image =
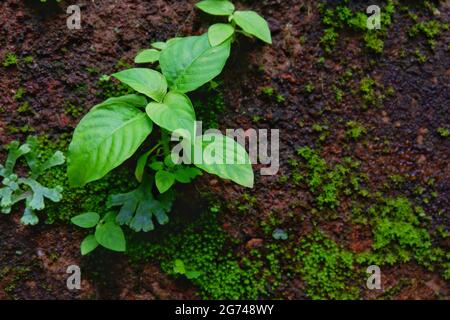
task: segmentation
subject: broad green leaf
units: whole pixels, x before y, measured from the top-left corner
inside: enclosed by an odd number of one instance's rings
[[[90,234],[83,240],[80,247],[82,256],[83,255],[86,255],[96,249],[99,244],[95,238],[95,235],[91,234]]]
[[[153,63],[159,60],[160,52],[160,51],[153,49],[146,49],[139,53],[135,58],[134,62],[137,63]]]
[[[150,168],[156,171],[161,170],[164,168],[164,163],[160,161],[155,161],[150,164]]]
[[[161,50],[165,49],[167,47],[167,43],[165,42],[155,42],[151,44],[152,47],[156,49]]]
[[[76,225],[83,228],[91,228],[95,227],[98,223],[100,219],[100,217],[98,213],[94,212],[87,212],[76,216],[71,219],[71,222]]]
[[[236,11],[233,16],[233,20],[247,33],[255,36],[263,41],[267,43],[272,44],[271,33],[267,21],[257,13],[253,11]]]
[[[135,153],[138,148],[152,131],[152,123],[146,114],[142,112],[138,109],[127,104],[118,102],[101,105],[93,108],[81,121],[75,130],[68,152],[68,173],[69,181],[72,186],[83,186],[87,183],[101,178],[107,174],[107,173],[121,164]]]
[[[95,238],[98,243],[104,247],[111,250],[119,252],[124,252],[126,248],[126,242],[124,234],[120,226],[119,226],[113,222],[105,222],[107,223],[97,225],[95,233]]]
[[[213,48],[209,42],[208,35],[204,34],[205,35],[182,38],[172,43],[165,49],[161,52],[160,61],[162,71],[168,82],[169,86],[172,90],[184,93],[192,91],[213,79],[221,73],[230,54],[230,41],[226,41],[220,45]]]
[[[144,94],[153,99],[159,102],[163,99],[167,91],[167,83],[165,77],[160,73],[154,70],[145,68],[134,68],[126,70],[111,75],[116,78],[120,81],[126,84],[138,92]]]
[[[92,109],[109,105],[117,105],[117,104],[130,106],[131,107],[137,107],[141,108],[145,107],[148,103],[146,98],[144,96],[135,94],[128,94],[130,95],[126,95],[118,97],[114,97],[110,98],[99,104],[93,107]]]
[[[170,188],[174,183],[175,182],[175,178],[173,174],[169,172],[161,170],[156,173],[155,178],[155,182],[158,189],[160,193],[163,193],[170,189]]]
[[[230,1],[222,0],[205,0],[196,4],[196,7],[205,12],[212,15],[226,16],[230,15],[234,12],[235,8],[235,6]]]
[[[199,153],[202,159],[202,163],[199,163],[198,156],[194,156],[194,163],[196,166],[209,173],[217,175],[224,179],[229,179],[243,186],[252,188],[254,183],[254,176],[249,157],[245,149],[238,143],[232,139],[223,135],[216,133],[200,136],[196,140],[194,153]]]
[[[185,183],[190,183],[193,179],[199,175],[203,174],[202,173],[198,168],[190,167],[180,167],[174,172],[175,178],[178,182]]]
[[[186,95],[174,92],[169,92],[164,99],[163,103],[156,103],[152,102],[146,107],[146,111],[151,120],[163,128],[172,132],[178,129],[183,129],[183,131],[179,134],[191,140],[194,135],[195,129],[195,122],[196,118],[194,109],[190,100]]]
[[[138,159],[135,171],[135,175],[136,179],[140,182],[142,182],[143,174],[144,174],[145,166],[147,163],[148,158],[152,151],[153,150],[150,150],[139,157],[139,159]]]
[[[208,31],[208,36],[210,44],[214,47],[219,45],[230,38],[234,33],[234,28],[233,26],[229,24],[218,23],[211,26]]]

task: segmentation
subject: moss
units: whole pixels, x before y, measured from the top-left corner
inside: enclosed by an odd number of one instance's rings
[[[309,82],[305,87],[305,92],[309,94],[313,93],[315,89],[315,87],[313,83],[311,82]]]
[[[270,87],[263,87],[261,90],[262,94],[263,94],[268,97],[272,98],[278,103],[282,103],[285,101],[285,97],[281,94],[277,92],[274,88]]]
[[[437,37],[444,31],[449,29],[448,24],[441,23],[436,20],[428,20],[430,21],[419,22],[414,25],[409,31],[409,37],[416,37],[420,34],[423,34],[427,39],[427,43],[433,50],[435,46]]]
[[[422,52],[418,49],[416,49],[415,54],[416,57],[419,64],[424,64],[428,59],[426,55],[422,54]]]
[[[83,113],[84,111],[83,106],[77,104],[70,101],[67,101],[64,105],[64,113],[71,116],[76,118],[80,117]]]
[[[437,129],[437,131],[440,136],[440,137],[445,138],[449,137],[450,135],[450,130],[446,128],[442,127],[441,127]]]
[[[16,54],[12,53],[7,53],[4,58],[3,63],[2,63],[5,68],[15,65],[17,65],[18,61]]]
[[[302,157],[306,162],[305,167],[306,171],[305,175],[305,180],[310,192],[314,195],[316,203],[320,209],[327,207],[334,209],[340,204],[340,197],[343,192],[347,194],[356,194],[362,191],[359,184],[359,177],[351,175],[351,171],[358,167],[359,163],[354,162],[347,157],[344,161],[333,166],[329,166],[324,159],[319,156],[315,151],[308,147],[304,147],[297,151],[298,155]]]
[[[389,198],[378,204],[371,206],[368,211],[374,239],[373,246],[373,251],[362,253],[358,258],[358,263],[368,263],[380,265],[387,264],[405,263],[413,259],[422,266],[432,270],[442,264],[445,259],[445,252],[439,247],[433,246],[433,242],[429,232],[423,225],[426,215],[424,211],[421,207],[413,205],[407,198],[401,197]]]
[[[348,6],[348,1],[330,2],[320,5],[319,8],[322,14],[322,21],[326,28],[320,41],[326,52],[330,53],[335,46],[339,36],[339,32],[346,29],[362,34],[365,46],[369,51],[379,54],[383,52],[384,44],[384,38],[386,37],[388,28],[392,22],[392,17],[395,12],[395,5],[393,0],[387,0],[381,11],[381,29],[377,30],[371,30],[367,28],[367,22],[368,18],[366,14],[361,12],[357,9],[353,9]]]
[[[14,100],[18,101],[22,99],[23,99],[25,93],[25,89],[21,87],[19,88],[18,88],[13,97],[14,99]]]
[[[320,42],[324,49],[326,53],[331,53],[337,42],[339,35],[335,30],[334,28],[326,28],[320,40]]]
[[[350,121],[346,123],[347,129],[345,133],[345,136],[350,139],[357,140],[363,135],[366,133],[366,129],[360,124],[354,121]]]
[[[295,255],[296,269],[305,285],[305,293],[312,299],[356,299],[360,296],[358,288],[347,283],[357,276],[354,265],[354,254],[341,248],[333,241],[324,236],[321,232],[316,231],[311,234],[301,239],[295,251]]]
[[[17,110],[18,113],[25,113],[29,111],[30,109],[29,103],[30,102],[26,101],[20,105]]]
[[[134,262],[155,259],[160,262],[162,270],[167,274],[178,277],[183,277],[174,270],[175,260],[181,260],[188,270],[198,272],[199,276],[190,280],[200,288],[200,296],[206,299],[256,299],[265,293],[264,280],[260,278],[261,261],[253,261],[247,258],[241,259],[234,256],[230,248],[231,240],[220,228],[210,214],[193,223],[187,224],[181,221],[171,223],[171,230],[165,230],[165,237],[161,240],[140,240],[136,238],[128,244],[128,254]]]
[[[34,58],[31,56],[27,56],[23,58],[24,63],[27,64],[32,64],[34,62]]]

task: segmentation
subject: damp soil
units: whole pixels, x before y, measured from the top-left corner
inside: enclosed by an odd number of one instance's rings
[[[440,36],[434,52],[428,51],[428,61],[419,65],[413,54],[417,47],[427,51],[424,39],[410,39],[406,33],[412,22],[397,16],[387,35],[383,55],[375,56],[364,49],[358,36],[344,32],[332,54],[328,55],[323,66],[316,63],[324,53],[319,43],[324,27],[315,1],[237,1],[238,8],[250,7],[268,18],[273,35],[273,47],[242,38],[237,44],[221,78],[227,111],[219,119],[219,128],[255,128],[280,130],[280,173],[275,176],[261,176],[257,165],[255,189],[246,192],[257,199],[245,214],[230,207],[218,217],[226,232],[243,243],[241,250],[266,240],[259,224],[276,210],[281,218],[293,213],[298,219],[287,219],[290,232],[305,234],[318,225],[328,236],[355,253],[370,247],[372,242],[370,230],[345,220],[347,204],[342,202],[334,219],[311,215],[312,199],[307,190],[290,183],[279,183],[279,177],[291,171],[288,161],[303,146],[316,146],[319,134],[311,128],[317,123],[328,126],[329,134],[321,144],[321,156],[329,161],[338,161],[346,156],[359,160],[372,188],[382,187],[392,174],[405,174],[425,186],[429,178],[435,178],[434,190],[438,192],[437,199],[425,207],[434,223],[449,225],[450,177],[449,151],[450,141],[439,136],[437,129],[450,124],[450,61],[447,46],[450,41],[448,30]],[[16,139],[23,141],[28,134],[46,134],[55,139],[65,133],[71,133],[82,115],[102,99],[97,96],[99,75],[112,73],[119,59],[131,64],[136,53],[150,43],[180,35],[195,35],[206,31],[208,19],[193,9],[195,1],[160,0],[82,1],[82,30],[67,30],[65,4],[40,6],[31,1],[8,0],[0,2],[0,58],[13,51],[21,58],[32,55],[33,62],[0,69],[0,145]],[[21,226],[17,214],[0,216],[0,299],[197,299],[197,289],[188,282],[165,275],[156,263],[131,264],[124,255],[101,252],[95,261],[79,256],[79,245],[84,233],[64,223],[44,224],[31,228]],[[437,294],[449,298],[449,284],[437,273],[429,272],[412,262],[391,267],[383,271],[389,287],[398,286],[394,299],[434,299]],[[371,77],[385,87],[393,86],[396,92],[378,107],[363,109],[360,95],[354,93],[363,76]],[[195,184],[195,189],[206,191],[225,203],[235,203],[245,193],[242,188],[211,176],[202,176]],[[73,264],[81,266],[84,271],[82,290],[69,291],[66,286],[66,267]],[[345,132],[348,120],[363,123],[368,132],[364,141],[348,141]],[[348,83],[341,102],[337,103],[333,86],[350,67],[359,72]],[[302,282],[290,280],[283,284],[283,299],[305,299]],[[13,98],[18,88],[24,88],[30,108],[26,113],[17,112],[21,104]],[[285,98],[281,103],[263,94],[262,87],[272,87]],[[68,100],[82,109],[79,116],[68,115],[63,110]],[[450,21],[450,1],[439,4],[441,19]],[[306,95],[303,87],[312,83],[316,91]],[[369,299],[378,297],[367,291],[363,296]],[[450,244],[443,244],[448,251]]]

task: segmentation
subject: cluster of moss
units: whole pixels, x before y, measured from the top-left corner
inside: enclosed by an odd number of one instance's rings
[[[232,247],[232,241],[219,226],[212,215],[208,215],[191,224],[175,220],[171,222],[170,230],[164,230],[164,237],[156,237],[152,241],[135,239],[129,242],[127,252],[134,261],[144,261],[149,259],[159,261],[163,271],[174,276],[180,276],[175,270],[175,261],[181,260],[187,270],[196,272],[198,276],[190,281],[199,287],[201,297],[208,299],[256,299],[261,297],[265,292],[264,280],[259,277],[262,261],[256,262],[246,258],[240,259],[233,254]]]
[[[330,53],[335,46],[339,37],[339,32],[346,29],[356,32],[362,32],[366,48],[375,53],[382,53],[384,46],[383,38],[386,36],[388,27],[392,21],[392,16],[395,11],[394,1],[390,0],[386,0],[381,12],[381,29],[377,30],[371,30],[367,28],[367,22],[368,18],[365,12],[356,11],[348,6],[349,0],[346,0],[333,3],[331,2],[325,4],[321,4],[319,8],[323,16],[322,21],[326,27],[323,35],[321,39],[321,43],[326,53]]]
[[[419,36],[420,33],[427,39],[427,43],[430,47],[430,48],[434,49],[436,45],[438,36],[444,31],[448,31],[449,27],[448,23],[441,23],[440,21],[433,19],[426,21],[419,21],[419,17],[414,14],[410,14],[410,17],[416,22],[411,28],[408,33],[410,37],[414,38]]]
[[[366,195],[367,191],[360,186],[360,181],[364,178],[358,174],[357,170],[360,166],[359,162],[354,161],[350,158],[344,158],[342,162],[331,166],[313,150],[308,147],[302,147],[297,151],[298,155],[302,157],[305,162],[297,166],[297,162],[293,163],[300,172],[292,176],[297,180],[304,181],[315,198],[316,203],[320,209],[327,207],[334,209],[339,205],[342,193],[349,195],[354,194]]]
[[[340,247],[333,241],[325,236],[320,231],[316,231],[301,239],[298,245],[295,249],[295,257],[296,269],[306,286],[305,293],[312,299],[357,299],[359,296],[359,289],[348,282],[357,278],[357,272],[355,266],[355,259],[354,254]]]
[[[360,82],[359,86],[359,90],[362,96],[363,104],[363,109],[367,109],[368,107],[373,106],[377,107],[382,106],[383,101],[389,96],[391,96],[395,93],[395,89],[393,87],[389,87],[385,88],[384,86],[373,79],[369,77],[364,77]]]
[[[16,54],[12,52],[8,52],[5,56],[2,63],[3,67],[7,68],[11,66],[17,66],[19,63],[19,59]],[[26,56],[22,59],[25,64],[30,64],[34,62],[34,58],[31,56]]]
[[[433,240],[429,232],[426,227],[427,217],[422,207],[413,205],[407,198],[401,197],[395,198],[388,198],[370,207],[367,211],[369,215],[368,223],[371,225],[373,234],[373,251],[362,253],[358,258],[359,263],[375,264],[380,265],[410,262],[413,258],[416,262],[430,270],[441,269],[444,277],[448,277],[450,262],[448,255],[442,248],[433,245]]]

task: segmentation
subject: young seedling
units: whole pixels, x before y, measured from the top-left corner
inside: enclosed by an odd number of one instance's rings
[[[65,161],[64,155],[59,151],[55,152],[50,158],[45,161],[40,160],[36,151],[36,138],[29,137],[26,144],[21,145],[16,141],[11,142],[7,147],[8,151],[8,155],[4,166],[0,164],[0,176],[4,178],[0,185],[0,204],[1,212],[6,214],[10,213],[14,205],[25,200],[25,208],[20,222],[25,225],[36,225],[40,220],[34,212],[45,209],[44,199],[46,198],[54,202],[60,202],[62,189],[59,185],[53,188],[47,188],[38,182],[38,178],[46,171],[56,166],[62,165]],[[22,177],[15,173],[14,170],[16,163],[21,157],[24,157],[30,169],[26,176]]]
[[[174,197],[173,186],[177,183],[190,183],[202,170],[249,188],[253,187],[254,177],[248,154],[242,146],[235,141],[219,133],[196,136],[196,116],[194,107],[187,94],[210,82],[221,73],[230,54],[231,45],[237,32],[256,37],[268,43],[272,42],[268,23],[254,11],[235,11],[234,5],[228,1],[206,0],[197,4],[198,8],[210,14],[228,17],[229,24],[220,23],[212,26],[207,33],[199,36],[177,37],[166,41],[152,43],[152,48],[139,52],[134,62],[154,64],[155,69],[143,68],[131,68],[111,75],[133,89],[137,93],[109,99],[95,106],[80,122],[75,130],[68,152],[68,175],[70,184],[79,187],[99,179],[137,153],[145,141],[148,148],[138,153],[135,177],[141,184],[137,189],[125,194],[111,195],[108,204],[109,208],[120,207],[119,212],[115,218],[116,223],[128,226],[135,231],[149,231],[154,229],[153,217],[161,224],[167,223]],[[180,144],[194,150],[200,150],[200,161],[193,161],[193,165],[181,164],[173,160],[178,157],[171,152],[169,134],[173,134],[181,140]],[[160,140],[148,139],[155,126],[159,126]],[[229,158],[242,160],[229,165]],[[192,160],[192,154],[183,154],[188,160]],[[211,149],[217,151],[213,158],[210,153]],[[153,197],[155,190],[159,195]]]
[[[91,252],[100,245],[110,250],[120,252],[124,252],[126,248],[125,236],[120,226],[116,222],[116,214],[113,212],[109,212],[104,215],[102,219],[100,219],[100,214],[93,212],[87,212],[76,216],[71,219],[72,223],[82,228],[89,229],[95,227],[95,232],[85,237],[81,244],[81,254],[85,255]]]

